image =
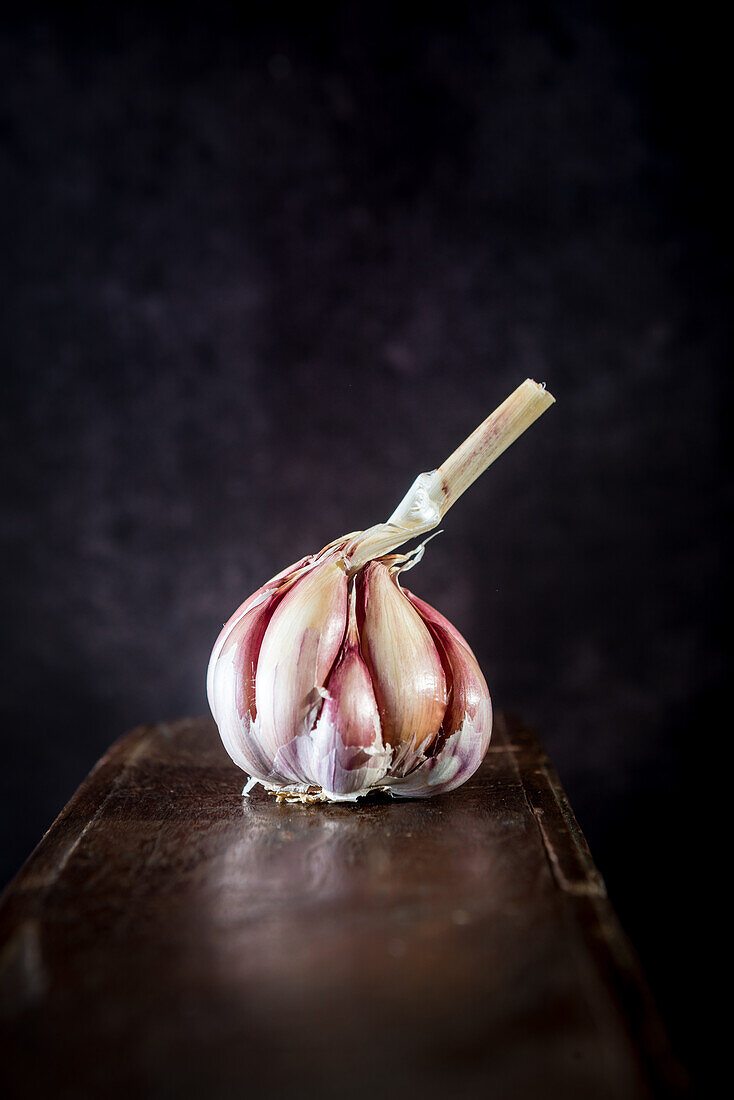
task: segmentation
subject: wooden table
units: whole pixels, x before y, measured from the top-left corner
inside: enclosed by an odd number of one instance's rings
[[[4,1042],[0,1079],[9,1097],[102,1098],[392,1097],[598,1100],[678,1095],[684,1088],[629,944],[623,935],[558,779],[536,739],[518,723],[499,718],[486,762],[461,790],[430,800],[406,802],[380,797],[358,805],[281,805],[261,792],[242,800],[242,774],[228,761],[210,720],[188,720],[137,729],[116,743],[94,768],[4,895],[0,911],[0,1012]]]

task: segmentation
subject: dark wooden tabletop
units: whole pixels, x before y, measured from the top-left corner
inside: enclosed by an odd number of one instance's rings
[[[638,967],[554,771],[536,739],[518,723],[499,718],[485,765],[462,789],[434,799],[412,802],[381,797],[355,805],[280,805],[260,791],[241,799],[242,775],[228,760],[210,720],[189,720],[137,729],[115,744],[92,771],[4,895],[0,911],[0,1012],[3,1036],[0,1081],[9,1097],[239,1098],[248,1096],[391,1097],[406,1093],[427,1098],[626,1098],[678,1095],[684,1088]]]

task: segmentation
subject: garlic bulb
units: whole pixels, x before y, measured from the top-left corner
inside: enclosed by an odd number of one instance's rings
[[[246,600],[225,625],[211,654],[207,680],[208,700],[228,755],[251,777],[244,793],[258,782],[282,799],[351,801],[376,789],[403,797],[421,797],[451,790],[469,778],[481,763],[491,738],[492,708],[486,681],[466,640],[441,614],[400,585],[400,575],[421,560],[426,542],[404,555],[393,552],[401,543],[432,530],[461,493],[554,400],[544,388],[527,379],[437,471],[421,474],[388,522],[342,538],[284,570]]]

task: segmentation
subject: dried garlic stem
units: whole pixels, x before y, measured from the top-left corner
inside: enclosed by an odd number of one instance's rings
[[[526,379],[445,461],[438,470],[442,478],[444,490],[444,502],[441,512],[442,516],[474,481],[551,405],[555,402],[555,398],[541,385],[530,379]]]
[[[482,472],[535,421],[555,400],[545,387],[528,378],[455,450],[437,470],[420,474],[398,507],[386,523],[378,524],[354,536],[345,549],[345,556],[352,574],[372,559],[389,553],[405,542],[433,530],[441,521],[446,512]]]

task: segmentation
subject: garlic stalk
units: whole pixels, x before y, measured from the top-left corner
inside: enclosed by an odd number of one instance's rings
[[[225,625],[212,651],[207,676],[208,700],[228,755],[251,777],[244,793],[258,782],[281,799],[351,801],[376,789],[403,797],[424,797],[456,788],[473,774],[486,753],[491,733],[492,707],[486,682],[468,643],[441,614],[400,585],[400,574],[419,562],[427,540],[406,554],[394,553],[403,543],[432,531],[461,494],[555,400],[544,388],[528,378],[436,470],[420,474],[387,522],[344,536],[284,570],[246,600]]]

